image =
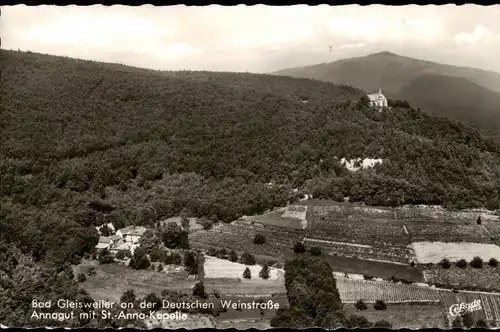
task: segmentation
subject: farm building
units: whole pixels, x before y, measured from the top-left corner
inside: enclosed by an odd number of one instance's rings
[[[98,250],[109,249],[113,242],[112,241],[109,237],[106,237],[100,236],[99,241],[95,248]]]
[[[388,105],[388,103],[386,98],[382,93],[380,88],[379,91],[380,92],[373,94],[369,94],[367,95],[370,101],[370,106],[387,107]]]
[[[134,244],[138,243],[140,239],[145,232],[146,228],[142,226],[128,226],[117,231],[116,234],[123,238],[126,242],[134,243]]]
[[[134,250],[138,245],[140,239],[145,232],[147,228],[140,226],[130,226],[118,230],[115,235],[108,237],[100,236],[99,241],[95,248],[98,250],[108,249],[112,253],[116,254],[120,251],[129,251],[133,254]]]

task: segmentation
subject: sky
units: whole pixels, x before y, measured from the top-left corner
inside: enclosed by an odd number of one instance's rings
[[[164,70],[178,70],[182,69],[265,73],[287,68],[327,62],[384,51],[447,64],[472,67],[500,72],[500,5],[486,7],[471,4],[462,6],[385,6],[381,5],[317,6],[298,5],[285,7],[257,6],[222,6],[188,7],[183,5],[158,7],[147,5],[138,7],[116,6],[46,6],[30,7],[23,5],[1,7],[2,13],[0,18],[1,48],[36,52]]]

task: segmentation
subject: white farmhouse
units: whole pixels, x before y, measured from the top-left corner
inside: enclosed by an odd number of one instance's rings
[[[121,236],[125,241],[130,243],[137,244],[142,236],[146,231],[146,228],[142,226],[130,226],[118,230],[115,234]]]
[[[109,250],[111,245],[113,244],[113,241],[108,237],[100,236],[98,244],[95,246],[96,250],[105,250],[103,249]]]
[[[374,94],[369,94],[367,95],[370,101],[370,106],[387,107],[388,105],[386,97],[382,94],[381,89],[379,89],[379,92]]]

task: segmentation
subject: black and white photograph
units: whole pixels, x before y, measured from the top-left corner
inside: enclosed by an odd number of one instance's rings
[[[371,5],[220,6],[26,5],[0,6],[0,328],[41,328],[234,329],[309,328],[459,329],[500,328],[500,6],[457,5]]]

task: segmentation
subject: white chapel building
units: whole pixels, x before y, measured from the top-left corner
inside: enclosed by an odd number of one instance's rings
[[[388,105],[386,97],[382,94],[381,90],[380,88],[378,93],[370,94],[367,95],[370,101],[370,106],[387,107]]]

